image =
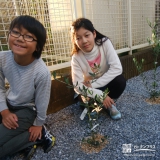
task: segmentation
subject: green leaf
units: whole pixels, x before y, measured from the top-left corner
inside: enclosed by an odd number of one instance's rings
[[[91,96],[93,93],[93,91],[89,90],[88,91],[88,92]]]
[[[82,142],[85,142],[85,138],[84,139],[83,137]]]
[[[85,103],[80,103],[80,105],[84,106],[86,109],[88,105]]]
[[[91,76],[95,76],[95,73],[93,73],[89,72],[89,73]]]
[[[107,135],[104,136],[105,139],[109,139],[109,136]]]
[[[54,79],[56,79],[56,72],[54,70],[52,73]]]
[[[65,79],[66,84],[69,84],[69,78],[65,78],[64,81]]]
[[[76,86],[78,86],[78,82],[77,80]]]
[[[155,28],[157,24],[156,23],[155,21],[153,24],[154,29]]]
[[[107,89],[105,89],[104,93],[108,93],[109,91],[108,87]]]
[[[137,59],[133,58],[134,63],[137,61],[135,60]]]
[[[72,86],[65,86],[68,88],[75,88]]]
[[[82,89],[79,87],[80,92],[82,92]]]

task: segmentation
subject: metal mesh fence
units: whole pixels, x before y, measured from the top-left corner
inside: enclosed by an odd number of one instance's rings
[[[71,45],[70,35],[69,28],[73,19],[73,15],[72,5],[70,0],[4,0],[0,0],[0,50],[7,50],[9,49],[7,43],[7,38],[9,26],[11,22],[16,16],[21,15],[30,15],[34,17],[39,20],[43,24],[47,31],[47,42],[44,48],[43,54],[42,55],[42,59],[46,62],[47,66],[51,66],[63,63],[70,61]]]
[[[136,0],[132,0],[131,3],[132,9],[131,7],[132,16],[132,20],[131,18],[132,24],[132,44],[133,46],[142,44],[147,43],[147,37],[150,37],[151,35],[151,30],[148,25],[147,23],[147,19],[153,23],[155,20],[155,7],[156,1],[152,0],[153,1],[145,0],[139,0],[141,1]]]
[[[114,0],[110,1],[102,0],[98,1],[90,0],[86,0],[84,1],[86,10],[85,15],[85,17],[89,19],[93,22],[95,29],[97,29],[97,30],[110,38],[116,49],[119,49],[128,47],[128,15],[127,0]]]
[[[160,0],[157,0],[156,3],[155,9],[156,7],[155,14],[155,19],[157,19],[157,23],[158,25],[157,30],[157,34],[160,39]]]
[[[0,51],[9,49],[7,44],[7,40],[8,30],[10,23],[16,16],[25,14],[30,15],[42,22],[45,27],[47,31],[47,42],[44,49],[42,56],[43,59],[46,63],[50,70],[54,70],[70,66],[71,41],[70,36],[69,29],[72,22],[76,17],[77,19],[78,12],[83,12],[82,17],[83,16],[89,19],[93,22],[94,26],[97,30],[110,38],[114,46],[117,51],[117,53],[121,53],[125,51],[129,51],[138,48],[146,46],[147,42],[147,37],[151,37],[151,30],[147,23],[147,18],[152,22],[153,22],[160,17],[160,0],[0,0]],[[158,25],[157,32],[160,38],[160,21],[158,20]],[[79,5],[82,1],[82,5]],[[76,2],[78,5],[75,5]]]
[[[83,12],[85,17],[91,19],[96,29],[110,38],[112,41],[116,50],[123,49],[128,47],[133,48],[137,48],[133,46],[146,44],[147,42],[147,37],[151,37],[151,30],[148,25],[147,23],[147,19],[152,22],[153,22],[160,17],[159,10],[160,12],[160,1],[158,0],[111,0],[101,0],[97,1],[93,0],[85,0],[83,8],[85,8]]]

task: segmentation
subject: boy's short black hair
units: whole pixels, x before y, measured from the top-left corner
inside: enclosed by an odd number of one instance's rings
[[[36,49],[38,49],[33,53],[33,57],[37,58],[38,59],[41,55],[42,51],[46,41],[46,31],[43,25],[37,20],[35,18],[28,15],[23,15],[16,17],[11,23],[9,29],[10,30],[12,30],[15,26],[19,28],[20,30],[22,26],[23,27],[31,33],[35,35],[37,39],[37,45]]]

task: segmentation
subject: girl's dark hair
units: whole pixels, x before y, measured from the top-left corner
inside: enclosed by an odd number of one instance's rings
[[[22,26],[23,27],[31,33],[35,35],[37,39],[37,44],[36,48],[37,50],[33,52],[33,57],[37,58],[38,59],[41,55],[42,51],[46,41],[46,31],[43,25],[37,20],[33,17],[27,15],[23,15],[16,17],[11,23],[9,29],[10,30],[12,30],[15,26],[19,28],[20,30]]]
[[[77,31],[82,27],[87,30],[91,31],[93,33],[95,30],[96,34],[95,42],[98,46],[103,45],[101,44],[109,38],[104,35],[98,32],[94,27],[92,23],[89,19],[83,18],[79,18],[73,22],[71,26],[71,36],[73,45],[72,50],[72,55],[78,53],[79,49],[74,40],[74,35],[75,37],[76,31]]]

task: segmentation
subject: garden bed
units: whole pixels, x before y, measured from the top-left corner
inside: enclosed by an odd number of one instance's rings
[[[140,75],[127,80],[127,85],[125,90],[121,96],[116,102],[117,108],[121,111],[122,115],[121,119],[117,121],[112,120],[105,111],[102,112],[100,117],[98,121],[100,125],[97,129],[101,135],[108,135],[108,142],[104,148],[98,153],[87,153],[82,150],[80,145],[83,138],[88,136],[89,131],[87,121],[88,123],[87,116],[82,122],[79,117],[80,117],[82,111],[78,104],[69,105],[69,106],[53,114],[49,114],[46,122],[48,126],[56,137],[56,144],[48,154],[43,152],[42,148],[38,147],[36,152],[31,160],[98,160],[160,160],[160,104],[150,104],[146,102],[146,99],[149,98],[149,95],[141,80]],[[152,78],[152,70],[146,72],[148,80]],[[21,159],[19,154],[13,156],[11,160],[19,160]],[[158,71],[157,78],[160,79],[160,66],[157,71]],[[160,82],[158,82],[158,83],[160,87]]]
[[[48,109],[48,114],[54,113],[76,102],[73,100],[74,93],[73,89],[66,88],[66,85],[56,80],[52,80],[52,85],[50,101]],[[133,77],[138,75],[138,73],[134,64],[133,60],[134,56],[139,62],[143,57],[145,59],[144,66],[144,71],[146,71],[152,69],[153,69],[153,64],[154,62],[152,52],[153,54],[153,52],[152,48],[146,48],[142,49],[132,55],[128,55],[121,57],[120,58],[123,68],[123,74],[124,76],[127,80]],[[56,71],[58,75],[70,75],[71,69],[70,67],[64,69]],[[158,61],[160,65],[160,57],[158,60]],[[71,80],[71,76],[69,76],[70,78],[70,82]],[[63,79],[62,77],[61,80]]]

